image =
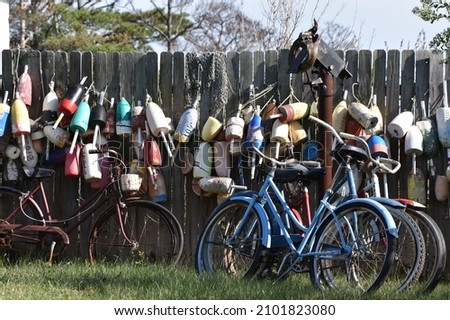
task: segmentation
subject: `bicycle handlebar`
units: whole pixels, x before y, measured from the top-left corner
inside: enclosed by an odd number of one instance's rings
[[[393,159],[387,158],[381,158],[374,159],[371,154],[369,145],[365,139],[361,137],[352,134],[341,132],[340,135],[342,138],[352,140],[358,141],[364,148],[371,163],[373,163],[377,168],[386,172],[390,174],[395,174],[399,170],[401,166],[400,162]]]

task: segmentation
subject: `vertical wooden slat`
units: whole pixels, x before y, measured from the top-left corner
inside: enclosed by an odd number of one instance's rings
[[[186,230],[187,216],[185,211],[186,205],[186,180],[183,174],[182,174],[179,161],[175,161],[171,167],[171,179],[170,184],[167,184],[170,188],[171,195],[170,202],[172,212],[177,218],[182,226],[184,231]],[[185,66],[185,56],[183,52],[174,52],[173,57],[173,104],[171,112],[167,115],[172,118],[175,128],[184,110],[185,104],[184,96]]]
[[[372,52],[368,50],[360,50],[359,53],[358,79],[358,94],[362,100],[361,102],[367,105],[371,99],[372,87]]]
[[[385,103],[386,89],[386,85],[385,81],[386,73],[386,50],[375,50],[373,56],[373,73],[374,71],[373,80],[373,92],[377,98],[377,104],[383,116],[383,121],[385,117],[385,109],[386,101]]]
[[[358,52],[355,50],[349,50],[345,52],[345,61],[347,65],[347,69],[352,75],[351,79],[345,82],[344,87],[344,89],[348,91],[348,99],[347,99],[349,103],[355,101],[355,99],[353,95],[353,85],[354,83],[358,83],[359,79],[358,80],[359,75],[358,70]]]
[[[386,81],[387,88],[386,93],[386,123],[389,123],[393,118],[399,114],[399,99],[400,89],[399,85],[400,81],[400,52],[397,50],[389,50],[388,53]],[[390,196],[393,198],[397,197],[399,193],[399,184],[398,186],[399,173],[388,177]],[[391,138],[390,143],[391,158],[398,159],[399,155],[399,149],[398,142]]]
[[[288,61],[289,49],[283,49],[279,51],[278,60],[278,85],[280,97],[281,102],[285,101],[289,96],[291,91],[291,74],[287,73],[288,69],[288,65],[287,61]]]

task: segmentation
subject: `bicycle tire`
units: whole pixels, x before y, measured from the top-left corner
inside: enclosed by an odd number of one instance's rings
[[[125,206],[121,207],[120,217],[124,228],[128,238],[132,243],[125,238],[120,225],[119,216],[116,211],[116,206],[111,206],[101,214],[94,224],[90,232],[88,240],[88,253],[89,261],[94,264],[99,261],[106,262],[124,262],[131,261],[138,262],[143,261],[149,263],[176,264],[180,259],[183,250],[184,242],[184,237],[182,228],[179,222],[173,214],[166,208],[156,203],[146,200],[124,200]]]
[[[49,255],[52,243],[54,240],[58,248],[53,253],[53,257],[58,255],[62,251],[65,246],[63,239],[59,235],[49,232],[29,231],[31,230],[24,231],[19,228],[12,231],[1,230],[0,237],[1,248],[8,254],[9,258],[19,258],[25,255],[30,258],[39,257],[43,255]],[[28,200],[25,204],[21,200],[23,196],[21,192],[12,188],[0,186],[0,224],[12,224],[35,225],[43,225],[40,221],[40,209],[32,202]],[[12,219],[8,217],[12,212],[18,208],[22,211]]]
[[[388,205],[385,205],[393,217],[396,224],[398,235],[395,247],[395,254],[394,261],[389,274],[388,279],[389,283],[393,284],[397,293],[412,288],[419,280],[425,266],[426,255],[425,240],[418,224],[406,212]]]
[[[239,278],[249,277],[255,274],[259,267],[262,257],[263,252],[261,238],[261,222],[259,216],[253,208],[244,227],[244,237],[235,240],[233,244],[225,245],[226,241],[233,235],[237,227],[241,222],[244,213],[248,207],[248,203],[244,201],[234,200],[230,200],[224,202],[215,209],[208,220],[201,233],[198,241],[195,256],[195,268],[198,274],[221,272]]]
[[[387,277],[394,259],[396,237],[388,231],[386,219],[377,207],[368,202],[344,203],[335,210],[336,218],[330,213],[319,226],[311,252],[334,252],[326,255],[313,255],[310,260],[310,278],[313,284],[323,290],[328,287],[340,290],[358,290],[364,292],[372,292],[378,290]],[[347,252],[338,235],[340,229],[343,233],[351,248],[351,252]]]
[[[408,214],[416,221],[420,228],[424,237],[426,252],[425,266],[423,271],[420,276],[418,283],[413,288],[420,293],[429,293],[434,290],[443,277],[446,264],[447,255],[446,250],[446,243],[442,232],[435,220],[425,212],[410,207],[406,207],[406,213]]]

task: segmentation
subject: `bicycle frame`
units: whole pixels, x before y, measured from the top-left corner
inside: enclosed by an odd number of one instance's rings
[[[384,215],[388,223],[388,232],[397,237],[395,222],[392,217],[384,207],[368,199],[357,198],[352,171],[349,165],[344,167],[346,175],[340,180],[333,184],[333,189],[329,189],[322,198],[317,208],[309,226],[304,226],[296,217],[285,200],[283,195],[273,180],[275,168],[268,173],[259,191],[260,192],[243,192],[230,196],[228,201],[234,201],[238,200],[247,202],[248,206],[242,218],[242,222],[237,227],[234,233],[225,244],[230,245],[237,241],[250,217],[251,210],[255,209],[261,221],[262,227],[262,244],[267,248],[272,248],[280,246],[288,246],[292,252],[296,250],[298,257],[303,257],[319,255],[324,256],[348,253],[351,248],[347,243],[343,233],[342,228],[338,227],[339,236],[344,246],[344,252],[330,251],[314,252],[308,251],[307,246],[312,247],[315,235],[321,223],[325,217],[331,214],[336,222],[336,226],[341,226],[334,211],[340,206],[336,207],[329,203],[330,199],[336,191],[348,181],[350,190],[351,198],[343,203],[357,202],[362,203],[369,202],[377,207]],[[290,221],[297,228],[305,234],[297,246],[296,246],[290,231]],[[271,230],[275,228],[279,228],[279,234],[285,243],[274,243],[271,239],[275,236]],[[282,215],[278,214],[273,197],[279,201],[282,206]],[[244,235],[244,239],[250,235],[252,231],[248,231],[248,235]]]
[[[69,216],[63,220],[57,220],[52,218],[52,213],[48,204],[48,201],[42,179],[39,179],[37,185],[32,190],[25,192],[15,188],[6,186],[0,186],[0,191],[3,190],[16,194],[21,198],[20,205],[13,209],[3,221],[7,223],[0,224],[0,230],[8,231],[12,232],[16,229],[22,231],[32,231],[39,232],[56,233],[60,235],[66,245],[70,243],[68,234],[69,235],[81,225],[90,217],[102,207],[106,209],[111,205],[116,205],[116,211],[120,217],[120,207],[123,203],[119,184],[119,180],[111,176],[110,179],[104,188],[98,190],[86,200],[81,205],[71,212]],[[40,222],[40,225],[16,224],[12,223],[17,216],[22,213],[22,207],[29,205],[33,206],[39,214],[40,219],[35,219],[36,222]],[[38,203],[35,198],[40,195],[43,205],[43,209]],[[137,199],[140,197],[127,197],[127,199]],[[127,239],[127,237],[122,226],[122,232]]]

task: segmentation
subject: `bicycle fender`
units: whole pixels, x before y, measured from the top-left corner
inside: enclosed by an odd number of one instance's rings
[[[388,210],[381,204],[376,201],[372,198],[354,198],[356,199],[351,199],[344,202],[336,207],[336,210],[347,205],[352,204],[365,203],[373,206],[378,210],[379,210],[385,220],[387,224],[388,232],[393,236],[397,238],[398,236],[397,228],[394,220],[392,216]]]
[[[400,209],[404,209],[406,206],[406,205],[397,199],[393,199],[381,197],[370,197],[370,199],[372,199],[382,204],[383,205],[388,205],[394,208]]]
[[[262,205],[258,202],[254,202],[254,199],[251,195],[258,194],[253,191],[244,191],[232,195],[228,197],[226,201],[241,201],[246,202],[250,205],[254,203],[253,206],[259,217],[261,222],[262,234],[262,245],[265,247],[270,248],[271,244],[271,229],[269,220],[265,210]]]
[[[426,206],[424,204],[417,202],[416,201],[404,198],[395,198],[394,200],[401,203],[406,207],[412,208],[418,210],[425,210],[426,208]]]

